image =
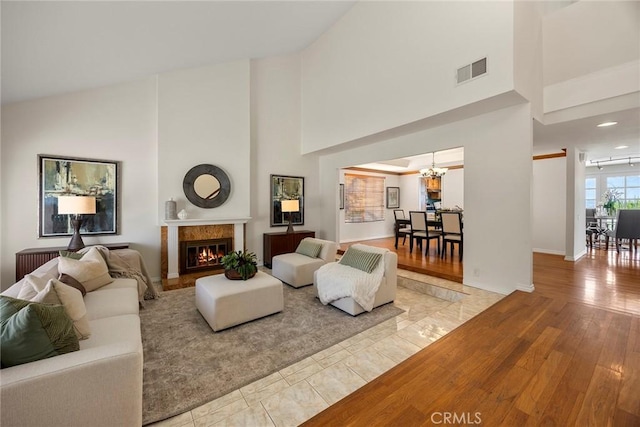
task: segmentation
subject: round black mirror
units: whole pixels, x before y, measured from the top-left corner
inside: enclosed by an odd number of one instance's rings
[[[214,208],[223,204],[228,198],[230,194],[230,181],[228,175],[220,168],[216,166],[208,164],[200,164],[189,170],[185,176],[183,182],[183,190],[188,200],[196,206],[203,208]]]

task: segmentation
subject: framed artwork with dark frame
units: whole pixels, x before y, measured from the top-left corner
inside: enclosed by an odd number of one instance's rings
[[[386,187],[386,208],[400,208],[400,187]]]
[[[277,175],[272,174],[270,177],[270,202],[271,206],[270,213],[270,222],[272,227],[281,226],[288,226],[289,222],[289,215],[291,215],[291,221],[292,225],[304,225],[304,177]],[[299,212],[282,212],[281,202],[284,200],[299,200]]]
[[[345,201],[344,188],[344,184],[339,184],[339,204],[340,202],[339,209],[341,209],[341,210],[345,208]]]
[[[63,157],[47,155],[38,155],[39,171],[39,237],[56,237],[72,235],[74,230],[71,221],[71,215],[58,214],[58,196],[92,196],[96,198],[96,215],[84,215],[84,220],[80,230],[83,235],[96,235],[119,234],[120,182],[119,184],[120,162],[116,161]]]

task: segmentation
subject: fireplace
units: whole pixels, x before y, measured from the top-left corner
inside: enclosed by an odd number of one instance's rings
[[[180,242],[180,259],[179,274],[186,274],[210,270],[222,269],[221,258],[233,249],[231,238],[222,238],[220,239],[194,240]]]

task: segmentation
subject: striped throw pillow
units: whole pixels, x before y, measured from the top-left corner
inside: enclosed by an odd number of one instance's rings
[[[380,253],[368,252],[350,247],[344,254],[339,263],[345,265],[358,269],[367,273],[371,273],[377,266],[383,254]]]
[[[312,240],[303,239],[299,244],[295,252],[312,258],[316,258],[319,254],[322,248],[322,244],[321,243],[310,241]]]

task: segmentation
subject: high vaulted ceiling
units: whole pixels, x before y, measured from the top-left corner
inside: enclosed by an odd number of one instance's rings
[[[2,104],[103,86],[133,80],[162,72],[250,58],[258,58],[294,53],[306,47],[326,31],[352,7],[356,1],[108,1],[1,1],[1,6]],[[590,159],[614,156],[640,155],[640,109],[628,110],[545,126],[534,122],[534,154],[555,152],[568,147],[577,147],[587,152]],[[594,125],[606,120],[616,120],[620,125],[602,129]],[[613,150],[618,145],[628,145],[629,149]]]
[[[105,1],[3,1],[1,5],[2,66],[2,104],[108,85],[142,78],[161,72],[244,59],[282,55],[299,51],[314,41],[353,6],[354,1]]]

